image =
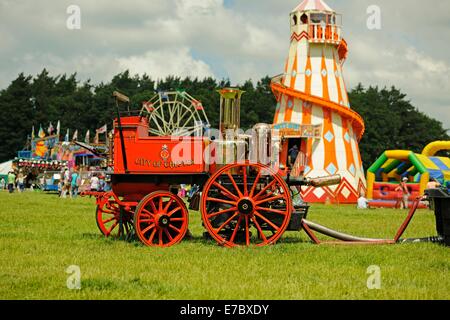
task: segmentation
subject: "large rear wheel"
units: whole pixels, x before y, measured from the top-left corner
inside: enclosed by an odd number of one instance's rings
[[[280,175],[268,167],[260,164],[246,162],[225,166],[214,174],[208,181],[203,190],[201,208],[203,223],[210,235],[220,244],[229,247],[244,245],[250,245],[263,246],[273,244],[283,235],[290,222],[292,210],[292,202],[289,188]]]

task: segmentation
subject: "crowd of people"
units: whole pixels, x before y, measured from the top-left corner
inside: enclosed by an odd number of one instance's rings
[[[20,193],[28,190],[32,191],[38,189],[45,191],[57,191],[60,198],[77,198],[80,191],[92,191],[105,192],[111,190],[110,181],[107,174],[103,172],[86,171],[82,171],[76,168],[71,169],[65,168],[60,172],[44,172],[31,181],[28,176],[21,170],[11,170],[6,177],[2,177],[0,180],[0,190],[6,190],[10,193],[18,192]]]
[[[105,173],[89,172],[82,173],[78,170],[70,170],[66,168],[58,185],[58,191],[61,198],[77,198],[80,188],[84,191],[106,192],[111,190],[110,182]]]
[[[20,170],[17,175],[14,171],[10,171],[7,176],[6,181],[3,177],[0,181],[0,190],[8,189],[9,193],[13,193],[15,189],[19,192],[24,192],[25,188],[25,181],[26,177]]]

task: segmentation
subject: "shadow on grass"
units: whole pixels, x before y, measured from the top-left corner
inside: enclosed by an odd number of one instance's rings
[[[117,236],[113,237],[106,237],[101,234],[97,233],[83,233],[81,238],[86,239],[100,241],[105,244],[111,244],[121,242],[126,242],[136,247],[145,247],[145,245],[134,235],[126,238]],[[220,246],[213,238],[206,234],[201,235],[191,235],[187,236],[183,239],[181,243],[186,243],[199,244],[203,246],[217,247]],[[308,239],[304,239],[297,237],[289,236],[285,236],[278,240],[275,245],[288,244],[307,244],[312,242]]]

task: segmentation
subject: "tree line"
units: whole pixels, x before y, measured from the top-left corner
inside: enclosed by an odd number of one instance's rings
[[[131,98],[131,110],[140,110],[142,102],[148,100],[158,91],[184,90],[203,103],[207,115],[212,126],[218,128],[219,112],[219,95],[215,90],[232,85],[228,79],[218,80],[212,78],[196,79],[170,76],[162,80],[155,81],[148,75],[132,75],[127,71],[114,76],[110,82],[94,84],[90,81],[80,82],[77,78],[77,74],[68,75],[50,76],[48,71],[44,70],[36,76],[21,74],[5,89],[0,92],[0,162],[14,158],[19,150],[25,147],[33,126],[37,132],[41,124],[45,131],[51,121],[54,126],[59,120],[61,124],[60,132],[62,139],[68,129],[79,132],[78,137],[82,141],[87,130],[93,132],[105,124],[111,127],[116,108],[111,92],[118,90]],[[436,140],[449,138],[440,122],[427,116],[412,105],[405,95],[395,88],[364,87],[360,84],[349,92],[350,101],[354,110],[361,114],[366,123],[366,132],[360,144],[361,153],[366,169],[385,149],[408,149],[419,153],[427,143]],[[257,123],[272,123],[276,105],[276,100],[270,88],[270,77],[266,76],[255,83],[249,80],[238,86],[245,91],[241,104],[241,126],[245,129],[250,128]]]

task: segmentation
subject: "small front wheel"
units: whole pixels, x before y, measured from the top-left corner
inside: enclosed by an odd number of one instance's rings
[[[182,199],[172,193],[165,191],[158,191],[148,195],[141,200],[136,209],[134,217],[134,227],[137,235],[141,242],[148,246],[163,247],[170,247],[180,242],[184,237],[188,228],[188,211]]]

